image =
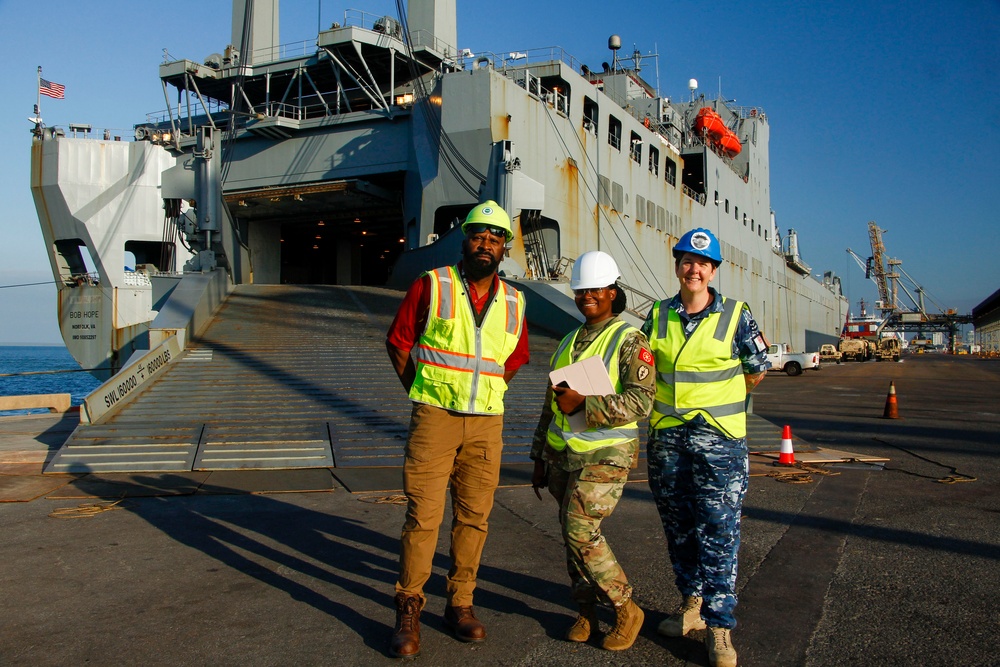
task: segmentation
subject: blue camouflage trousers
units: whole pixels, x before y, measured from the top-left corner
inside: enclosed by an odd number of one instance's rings
[[[727,439],[707,426],[689,424],[671,428],[652,430],[647,445],[648,479],[666,537],[677,587],[683,596],[699,596],[703,598],[701,613],[708,626],[733,629],[737,624],[733,613],[737,600],[735,592],[742,506],[748,483],[748,450],[745,438]]]

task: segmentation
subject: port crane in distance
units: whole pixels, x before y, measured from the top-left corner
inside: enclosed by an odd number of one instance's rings
[[[868,226],[871,249],[871,255],[865,260],[848,247],[848,252],[865,272],[865,278],[873,281],[877,287],[879,298],[876,305],[883,317],[876,332],[878,336],[883,331],[914,332],[924,339],[929,331],[947,333],[949,337],[949,348],[954,352],[958,339],[959,325],[973,322],[971,314],[961,315],[953,309],[942,308],[902,267],[902,260],[887,257],[882,239],[883,230],[873,221],[869,221]],[[930,301],[937,310],[928,312],[925,299]],[[909,300],[909,304],[904,304],[900,296],[900,290]]]

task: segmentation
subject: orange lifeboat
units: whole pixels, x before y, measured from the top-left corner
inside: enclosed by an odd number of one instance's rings
[[[728,130],[718,113],[708,106],[700,109],[696,117],[694,126],[696,131],[700,134],[704,131],[713,139],[716,141],[720,140]]]
[[[726,128],[725,132],[719,140],[720,145],[730,158],[733,158],[741,152],[742,146],[740,141],[736,134]]]

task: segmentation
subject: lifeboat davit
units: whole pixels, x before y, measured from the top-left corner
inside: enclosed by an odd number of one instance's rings
[[[730,158],[733,158],[741,152],[742,146],[740,141],[736,134],[726,128],[725,132],[719,140],[720,145]]]
[[[709,107],[700,109],[695,119],[694,127],[699,134],[703,131],[716,141],[720,140],[728,130],[718,113]]]

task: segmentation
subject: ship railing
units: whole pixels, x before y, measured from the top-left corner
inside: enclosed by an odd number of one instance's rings
[[[564,63],[578,71],[582,71],[583,64],[560,47],[544,47],[521,51],[512,51],[499,54],[491,51],[475,52],[464,48],[459,55],[459,65],[463,68],[467,66],[477,68],[488,66],[505,73],[521,70],[529,66],[547,62],[560,61]]]
[[[76,286],[84,286],[82,285],[95,286],[100,284],[100,274],[96,271],[91,272],[75,273],[63,278],[63,282],[67,285]]]
[[[305,40],[255,49],[251,53],[252,57],[250,61],[252,65],[268,64],[290,59],[295,59],[314,54],[318,51],[316,40]]]
[[[91,139],[109,141],[129,141],[134,139],[134,129],[108,128],[91,128],[84,132],[77,126],[70,124],[70,132],[69,137],[74,138]],[[56,128],[60,134],[58,136],[67,136],[65,132],[60,128]]]
[[[682,184],[682,191],[685,195],[694,200],[702,205],[706,205],[707,199],[707,195],[704,193],[699,193],[695,191],[685,184]]]
[[[519,86],[523,88],[533,97],[545,102],[563,115],[568,115],[569,99],[568,95],[557,90],[550,90],[541,86],[541,79],[533,74],[528,69],[520,70],[505,72],[506,76],[511,79]]]

